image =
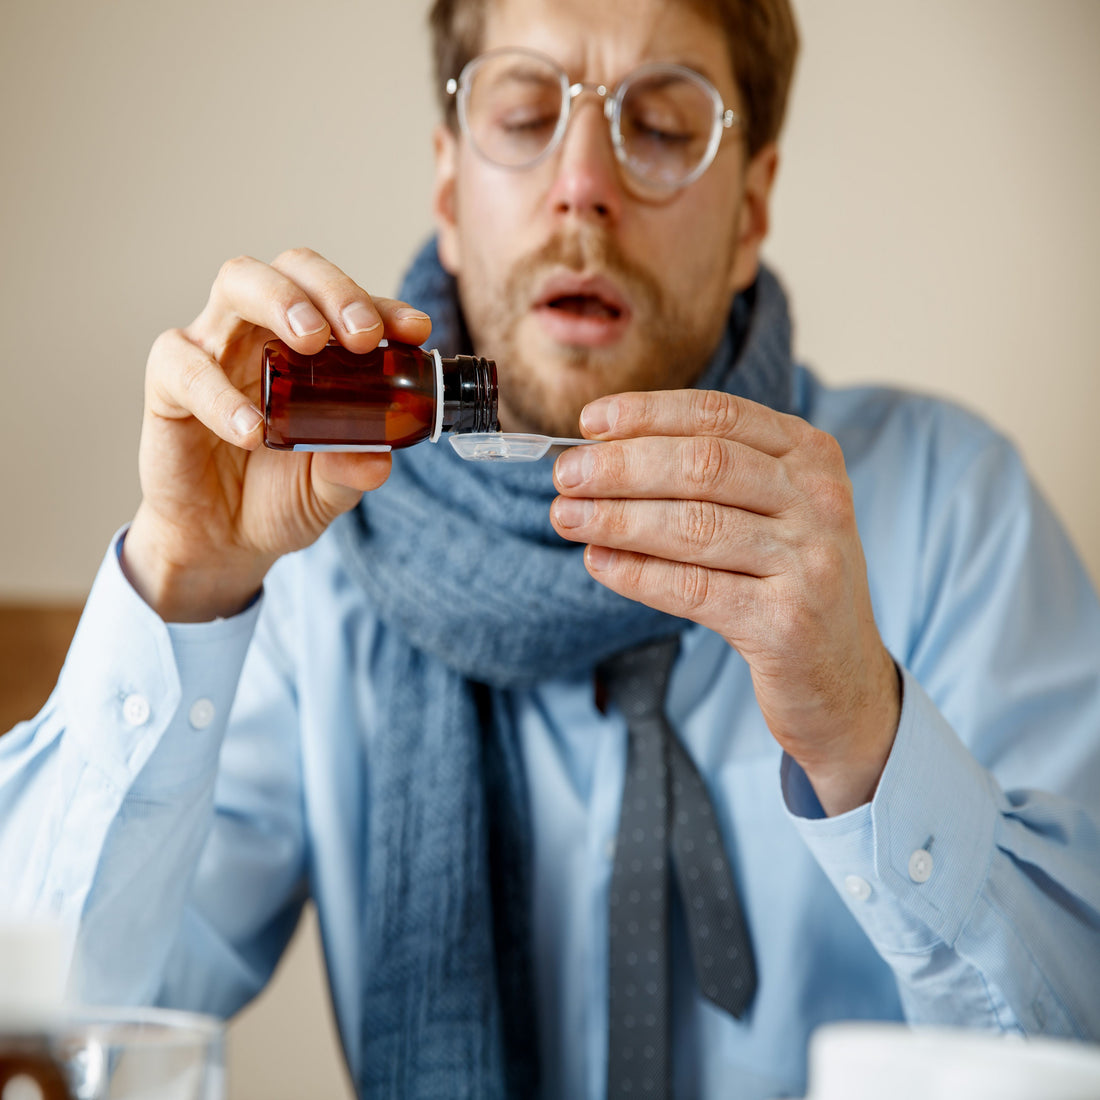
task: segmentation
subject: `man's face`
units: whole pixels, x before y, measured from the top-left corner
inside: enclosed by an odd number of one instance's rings
[[[442,261],[457,277],[463,309],[476,351],[497,360],[502,424],[508,429],[576,436],[583,405],[605,393],[688,386],[704,368],[721,335],[732,293],[752,283],[775,159],[748,167],[736,129],[726,135],[712,164],[697,181],[658,202],[633,196],[616,160],[600,101],[586,94],[578,100],[562,144],[541,163],[518,171],[488,164],[468,144],[442,128],[437,132],[437,213]],[[657,0],[498,0],[488,8],[484,49],[521,45],[551,56],[567,70],[570,80],[604,84],[610,89],[640,63],[659,60],[686,65],[710,78],[727,106],[740,109],[725,42],[719,28],[680,3]]]

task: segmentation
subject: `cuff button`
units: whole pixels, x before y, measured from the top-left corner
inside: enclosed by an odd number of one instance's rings
[[[189,723],[196,730],[206,729],[213,721],[216,713],[216,709],[212,701],[207,698],[200,698],[194,702],[189,711]]]
[[[150,719],[151,709],[149,702],[143,695],[136,693],[131,693],[124,699],[122,707],[123,718],[127,725],[135,728],[145,724]]]
[[[848,874],[844,880],[844,887],[848,894],[854,899],[860,901],[865,901],[871,896],[872,888],[866,879],[854,874]]]
[[[908,873],[912,882],[920,884],[926,882],[931,876],[934,864],[933,857],[926,849],[917,849],[910,855],[908,863]]]

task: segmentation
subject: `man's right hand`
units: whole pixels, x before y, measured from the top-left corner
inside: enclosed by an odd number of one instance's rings
[[[355,506],[363,492],[380,486],[388,474],[391,460],[387,454],[295,453],[272,451],[262,446],[262,417],[259,410],[262,346],[277,337],[302,354],[320,351],[331,336],[354,353],[370,352],[384,336],[416,345],[428,339],[429,317],[393,299],[373,298],[336,267],[309,249],[285,252],[269,265],[245,256],[226,263],[217,276],[205,308],[187,328],[165,331],[153,344],[146,371],[144,415],[139,456],[142,501],[123,544],[123,570],[142,597],[167,621],[202,621],[239,612],[257,592],[268,569],[281,555],[310,545],[335,518]]]

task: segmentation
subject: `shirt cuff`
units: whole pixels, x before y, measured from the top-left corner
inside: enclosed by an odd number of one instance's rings
[[[994,833],[998,816],[996,783],[972,756],[913,677],[903,669],[903,705],[896,738],[872,802],[833,818],[824,817],[803,770],[787,756],[782,765],[783,791],[790,819],[860,924],[879,948],[888,951],[923,951],[936,939],[953,947],[987,879],[994,854]]]
[[[262,601],[254,601],[246,610],[231,618],[196,624],[166,624],[141,598],[122,572],[118,551],[125,528],[115,536],[96,577],[59,680],[59,691],[69,734],[85,763],[97,770],[110,785],[126,791],[148,763],[166,731],[174,722],[182,728],[179,743],[158,753],[158,771],[169,786],[182,781],[204,760],[215,766],[222,732]]]

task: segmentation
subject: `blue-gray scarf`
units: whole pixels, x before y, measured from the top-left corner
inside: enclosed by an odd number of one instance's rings
[[[677,620],[616,595],[591,579],[583,565],[582,548],[559,538],[549,523],[552,459],[520,464],[465,463],[444,443],[396,452],[390,479],[336,526],[348,572],[359,582],[383,625],[374,666],[379,721],[366,738],[370,801],[359,1093],[389,1100],[499,1100],[537,1095],[537,1052],[530,944],[530,826],[523,769],[508,690],[549,678],[590,676],[595,665],[615,652],[676,629]],[[763,269],[752,289],[735,299],[723,340],[698,385],[728,391],[785,411],[791,406],[790,326],[784,293],[771,273]],[[428,242],[407,274],[399,296],[433,317],[432,345],[446,355],[470,351],[454,282],[439,263],[434,242]]]

